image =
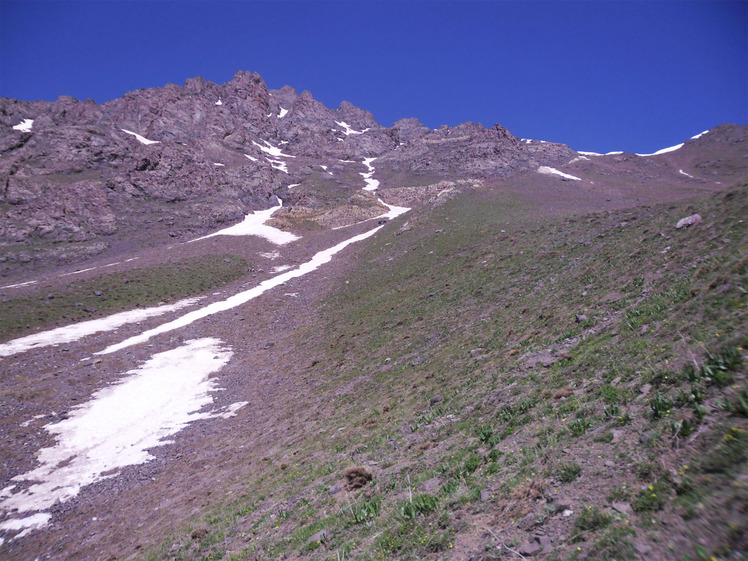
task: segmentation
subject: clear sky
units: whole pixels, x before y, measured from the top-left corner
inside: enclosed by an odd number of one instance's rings
[[[61,94],[103,102],[135,89],[179,83],[198,75],[219,84],[230,80],[237,69],[257,71],[272,89],[288,84],[300,92],[306,89],[331,109],[344,100],[371,111],[385,127],[403,117],[417,117],[428,127],[472,121],[488,126],[498,122],[518,136],[566,143],[576,150],[650,152],[678,143],[699,132],[725,122],[748,123],[748,2],[711,1],[436,1],[422,2],[333,0],[307,1],[74,1],[0,0],[0,96],[28,100],[53,100]]]

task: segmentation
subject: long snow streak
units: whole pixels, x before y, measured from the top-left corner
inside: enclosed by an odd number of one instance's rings
[[[367,185],[362,189],[369,191],[374,191],[379,187],[380,183],[378,180],[372,179],[374,172],[374,167],[370,164],[377,158],[374,157],[370,158],[365,158],[363,163],[367,168],[369,172],[364,172],[360,173],[364,180]]]
[[[124,132],[129,135],[131,135],[135,137],[140,143],[147,145],[159,143],[161,142],[148,139],[134,132],[124,129],[120,129]]]
[[[237,307],[261,295],[267,291],[288,281],[311,272],[330,261],[334,255],[349,245],[368,238],[372,236],[384,226],[379,226],[369,231],[350,238],[332,247],[319,252],[313,256],[311,260],[290,271],[285,272],[262,282],[257,286],[232,296],[225,300],[214,303],[184,315],[174,320],[130,338],[122,342],[108,347],[95,354],[102,355],[109,354],[134,345],[142,343],[157,335],[179,329],[205,317]],[[408,211],[409,208],[389,206],[390,210],[385,216],[392,219]]]
[[[244,404],[238,403],[216,412],[199,412],[213,401],[210,392],[216,390],[216,379],[211,377],[231,359],[233,353],[217,339],[204,338],[189,341],[177,348],[154,355],[139,368],[127,372],[128,376],[118,383],[95,392],[90,401],[72,410],[68,418],[44,428],[57,439],[55,445],[41,450],[38,454],[39,467],[13,478],[17,482],[33,482],[27,488],[14,492],[18,484],[13,484],[0,491],[0,509],[9,512],[45,511],[58,502],[64,502],[77,495],[82,487],[115,475],[123,467],[144,463],[154,457],[147,450],[168,443],[164,439],[178,432],[191,422],[201,419],[232,416]],[[42,512],[34,516],[7,520],[0,524],[0,530],[10,531],[24,529],[24,533],[43,526],[49,521],[49,514]]]
[[[557,175],[563,178],[567,179],[580,181],[581,178],[565,173],[553,168],[546,166],[540,166],[537,170],[537,172],[542,174],[549,175]]]
[[[181,309],[200,301],[202,297],[181,300],[173,304],[141,309],[132,310],[115,314],[104,318],[86,321],[30,335],[13,340],[0,345],[0,357],[13,355],[36,348],[72,342],[97,332],[114,330],[125,324],[137,322],[156,316]]]

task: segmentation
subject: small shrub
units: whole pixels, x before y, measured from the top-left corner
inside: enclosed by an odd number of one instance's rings
[[[606,420],[610,420],[619,416],[620,408],[616,405],[606,405],[603,410],[603,415]]]
[[[586,419],[576,419],[569,424],[569,430],[573,436],[580,436],[588,430],[590,426],[590,421]]]
[[[733,372],[740,368],[743,362],[741,352],[735,347],[728,347],[717,353],[712,355],[700,366],[700,374],[703,379],[719,386],[726,386],[733,382]]]
[[[694,429],[690,422],[686,419],[682,419],[680,420],[676,420],[671,423],[671,428],[674,438],[684,438],[688,437],[692,433]]]
[[[582,468],[578,463],[574,462],[569,462],[567,463],[562,463],[556,468],[555,473],[559,480],[565,483],[571,483],[580,475]]]
[[[481,457],[475,454],[469,456],[463,466],[463,472],[467,475],[474,473],[476,469],[477,469],[481,462]]]
[[[358,524],[365,524],[379,516],[381,509],[381,497],[375,497],[367,501],[360,502],[354,505],[349,505],[349,509],[353,523]]]
[[[398,507],[398,514],[405,519],[410,519],[414,518],[420,514],[425,515],[437,509],[439,502],[437,497],[423,493],[419,493],[408,500],[401,502]]]
[[[575,521],[574,528],[577,532],[572,541],[577,541],[581,534],[603,528],[609,525],[612,521],[612,517],[606,513],[593,506],[589,506],[582,509]]]
[[[494,433],[493,428],[489,426],[480,426],[477,431],[477,435],[480,441],[484,443],[488,443],[493,439]]]
[[[672,401],[666,396],[658,392],[655,397],[650,400],[649,403],[654,419],[657,419],[670,414],[673,407]]]
[[[632,503],[632,507],[635,512],[648,512],[661,510],[664,506],[666,502],[668,491],[667,485],[663,482],[658,482],[649,485],[640,491]]]

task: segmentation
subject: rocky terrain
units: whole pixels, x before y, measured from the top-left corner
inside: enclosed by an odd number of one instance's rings
[[[469,123],[432,130],[410,118],[382,128],[370,113],[345,102],[333,110],[291,87],[270,91],[256,73],[239,72],[223,86],[196,78],[178,86],[136,91],[102,105],[63,97],[52,103],[0,99],[0,556],[10,559],[657,559],[744,559],[748,548],[748,435],[748,392],[745,363],[747,126],[723,124],[656,155],[578,153],[565,145],[515,137],[503,127]],[[182,414],[121,444],[132,428],[175,408]],[[134,379],[157,380],[162,386],[117,398]],[[234,234],[202,237],[235,224]],[[198,388],[183,406],[175,397]],[[164,399],[141,414],[156,395]]]

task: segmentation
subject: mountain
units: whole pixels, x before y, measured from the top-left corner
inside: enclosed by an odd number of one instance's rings
[[[723,124],[654,155],[579,153],[562,144],[517,138],[500,125],[465,124],[432,130],[410,118],[382,128],[370,113],[345,102],[334,110],[289,87],[270,91],[258,74],[239,72],[223,86],[197,78],[178,86],[136,91],[102,105],[63,97],[52,103],[0,99],[0,319],[0,556],[9,559],[589,559],[742,559],[748,550],[748,395],[745,360],[747,126]]]

